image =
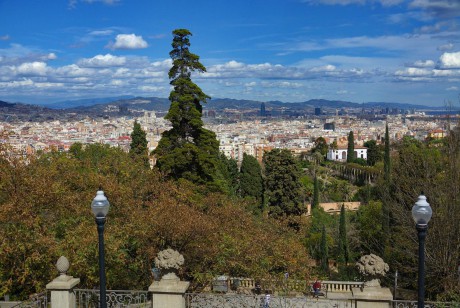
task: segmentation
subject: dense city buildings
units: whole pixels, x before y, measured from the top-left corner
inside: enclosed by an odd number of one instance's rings
[[[453,127],[457,120],[446,118],[429,116],[422,113],[402,114],[387,114],[383,117],[362,117],[345,109],[340,113],[318,116],[316,114],[308,117],[267,117],[264,103],[260,108],[260,115],[250,116],[241,110],[235,110],[228,117],[228,110],[219,113],[214,110],[206,110],[206,127],[215,132],[220,143],[220,151],[241,163],[244,153],[255,156],[260,162],[265,151],[275,148],[286,148],[297,154],[310,152],[317,137],[323,137],[328,144],[336,143],[339,149],[346,148],[348,132],[353,131],[356,147],[362,147],[365,141],[374,140],[380,143],[384,135],[386,121],[388,125],[391,139],[398,140],[408,135],[420,140],[445,136],[448,126]],[[14,152],[24,155],[32,154],[38,151],[48,151],[52,150],[67,151],[73,143],[101,143],[119,147],[127,151],[130,143],[130,136],[134,121],[138,121],[147,133],[148,146],[150,151],[156,147],[163,131],[170,129],[170,124],[152,110],[130,110],[124,105],[122,109],[109,104],[102,110],[102,115],[78,117],[72,112],[53,120],[36,122],[22,119],[0,121],[0,142],[9,144]],[[343,153],[336,155],[332,158],[342,159]],[[235,114],[241,115],[235,118]]]

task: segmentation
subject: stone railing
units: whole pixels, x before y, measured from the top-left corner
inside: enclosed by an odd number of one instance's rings
[[[281,291],[284,290],[302,292],[306,292],[310,291],[312,284],[313,286],[314,281],[310,281],[290,279],[281,279],[279,280],[260,280],[260,285],[262,290],[268,290],[273,291],[277,290]],[[364,282],[336,281],[321,281],[322,288],[327,292],[351,292],[352,288],[364,288]],[[245,278],[231,277],[227,279],[228,289],[229,290],[233,289],[235,285],[243,289],[255,289],[256,285],[256,280],[251,278]]]
[[[363,289],[364,287],[364,282],[359,282],[339,281],[322,281],[321,284],[322,284],[322,288],[325,288],[328,293],[331,292],[351,292],[352,287],[353,288],[359,288]]]

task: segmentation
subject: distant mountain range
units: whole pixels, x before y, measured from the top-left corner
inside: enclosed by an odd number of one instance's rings
[[[140,109],[164,112],[169,109],[170,103],[167,98],[149,97],[120,96],[116,97],[111,97],[75,100],[69,100],[55,103],[44,106],[37,106],[19,103],[9,103],[4,101],[0,101],[0,113],[2,107],[23,109],[26,105],[28,110],[34,109],[35,107],[39,110],[46,110],[78,112],[100,113],[107,105],[124,106],[133,109]],[[301,111],[318,107],[321,108],[333,108],[337,109],[346,108],[389,108],[425,110],[447,110],[443,107],[434,107],[419,105],[399,103],[379,102],[356,103],[344,101],[319,99],[313,99],[303,102],[288,103],[279,101],[272,101],[264,102],[267,110],[274,109],[287,109],[297,111]],[[236,109],[260,109],[262,101],[232,99],[226,98],[216,98],[208,101],[204,108],[213,110]]]
[[[103,104],[125,99],[129,99],[134,98],[134,96],[130,96],[125,96],[110,97],[100,98],[83,99],[75,100],[68,100],[54,103],[50,104],[47,104],[46,107],[54,109],[67,109],[71,108],[80,107],[92,106],[98,104]]]

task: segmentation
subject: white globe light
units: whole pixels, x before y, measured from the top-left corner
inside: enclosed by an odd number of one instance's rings
[[[432,216],[432,210],[424,195],[419,195],[418,200],[415,204],[412,209],[412,216],[416,224],[421,225],[427,225],[430,220]]]
[[[104,194],[103,190],[99,190],[96,195],[91,204],[91,208],[95,218],[104,218],[107,216],[109,209],[110,205],[108,200]]]

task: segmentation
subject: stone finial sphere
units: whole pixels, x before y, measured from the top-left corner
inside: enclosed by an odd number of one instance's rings
[[[382,258],[374,254],[365,255],[360,258],[356,264],[357,267],[360,273],[364,276],[379,277],[379,276],[384,277],[389,270],[388,264],[384,262]]]
[[[60,275],[66,275],[67,272],[70,266],[70,264],[67,258],[63,256],[61,256],[58,260],[56,264],[56,267]]]
[[[155,259],[155,266],[159,268],[166,269],[173,269],[178,270],[184,263],[184,258],[178,251],[171,249],[165,249],[167,250],[160,251]]]

